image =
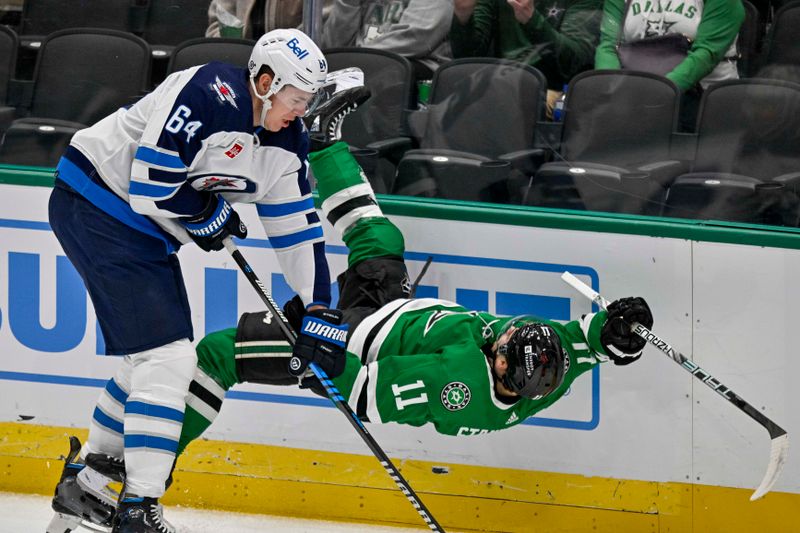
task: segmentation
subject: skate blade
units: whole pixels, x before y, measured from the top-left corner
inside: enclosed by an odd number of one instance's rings
[[[80,517],[64,513],[60,513],[56,512],[48,526],[47,525],[46,533],[69,533],[76,529],[80,526],[82,521]]]
[[[112,528],[99,525],[94,523],[87,520],[82,520],[80,525],[87,530],[92,531],[103,533],[110,533]]]
[[[92,468],[86,467],[79,472],[77,476],[77,483],[84,491],[94,496],[101,501],[112,507],[116,507],[119,496],[119,490],[114,489],[114,485],[118,485],[121,491],[122,484],[113,480],[109,477],[94,470]]]

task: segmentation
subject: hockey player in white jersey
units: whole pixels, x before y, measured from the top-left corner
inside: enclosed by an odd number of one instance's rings
[[[190,311],[176,250],[192,241],[205,251],[220,250],[225,236],[246,237],[247,230],[230,204],[253,202],[287,279],[309,309],[330,305],[330,282],[322,232],[306,174],[309,137],[301,117],[308,114],[326,79],[327,65],[323,54],[310,38],[298,30],[275,30],[264,35],[255,45],[246,69],[216,62],[173,73],[149,95],[75,134],[58,167],[48,212],[53,231],[88,288],[109,354],[122,356],[119,370],[106,386],[93,412],[87,443],[79,451],[74,445],[52,503],[56,514],[47,533],[72,531],[84,519],[102,523],[107,500],[101,495],[87,507],[76,503],[77,498],[86,501],[83,489],[104,465],[124,464],[125,485],[112,531],[116,533],[168,533],[175,530],[163,518],[159,500],[174,462],[183,420],[185,397],[196,366]],[[96,468],[84,465],[87,456],[103,459]]]

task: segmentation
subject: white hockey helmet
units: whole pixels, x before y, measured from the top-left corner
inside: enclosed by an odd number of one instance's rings
[[[264,34],[255,44],[248,63],[251,84],[255,93],[264,103],[264,110],[262,114],[262,124],[267,110],[271,107],[270,97],[289,85],[313,95],[325,84],[327,72],[327,61],[318,46],[304,33],[295,29],[277,29]],[[272,84],[265,95],[259,95],[255,88],[255,79],[264,64],[274,72]]]

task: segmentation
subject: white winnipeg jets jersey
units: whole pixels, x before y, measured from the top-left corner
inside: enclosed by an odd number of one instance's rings
[[[207,204],[210,193],[220,194],[231,203],[254,203],[289,284],[306,303],[330,303],[330,284],[321,225],[314,207],[307,175],[308,136],[299,117],[277,133],[253,127],[253,108],[248,86],[248,71],[235,66],[214,62],[172,74],[152,92],[130,107],[120,109],[92,126],[76,133],[70,144],[91,164],[95,173],[109,189],[128,204],[134,212],[149,217],[163,230],[182,243],[191,242],[178,217],[199,214]]]

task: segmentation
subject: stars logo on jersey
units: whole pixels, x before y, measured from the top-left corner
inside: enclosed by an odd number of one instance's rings
[[[564,11],[564,8],[558,7],[557,3],[552,5],[546,9],[546,18],[554,19],[558,19],[559,15]]]
[[[645,37],[650,37],[661,36],[667,34],[669,30],[676,22],[669,22],[662,20],[655,21],[647,20],[647,27],[645,33]]]
[[[236,94],[227,82],[223,81],[217,76],[214,83],[210,87],[215,91],[220,102],[222,103],[229,102],[234,108],[238,110],[238,106],[236,102]]]
[[[468,405],[471,399],[471,393],[468,386],[461,382],[450,382],[442,390],[440,397],[443,405],[448,411],[457,411],[462,409]]]

